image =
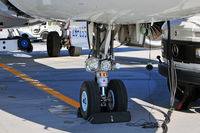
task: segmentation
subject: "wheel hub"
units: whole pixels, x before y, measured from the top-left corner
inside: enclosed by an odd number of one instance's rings
[[[21,44],[23,48],[24,47],[27,47],[28,45],[28,41],[26,40],[22,40]]]
[[[83,111],[87,111],[88,105],[88,99],[86,91],[83,91],[81,97],[81,104],[82,102],[81,106],[83,110]]]
[[[113,110],[115,105],[115,101],[114,92],[111,90],[109,90],[108,93],[108,106],[110,110]]]

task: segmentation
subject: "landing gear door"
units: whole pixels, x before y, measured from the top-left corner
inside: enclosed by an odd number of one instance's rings
[[[80,47],[85,48],[89,48],[87,36],[87,22],[83,21],[84,22],[78,22],[70,21],[69,28],[69,33],[71,45],[72,46]]]

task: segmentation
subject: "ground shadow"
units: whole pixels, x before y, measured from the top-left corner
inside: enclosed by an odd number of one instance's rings
[[[33,86],[23,81],[19,78],[12,75],[4,70],[0,69],[2,74],[0,78],[1,82],[9,88],[6,90],[0,90],[1,94],[1,99],[5,99],[0,103],[0,108],[5,111],[9,113],[19,117],[45,126],[44,128],[52,127],[57,129],[66,131],[74,133],[77,132],[125,132],[133,132],[144,133],[148,131],[140,127],[131,126],[127,126],[126,123],[93,125],[82,119],[76,117],[76,109],[68,105],[45,93],[38,90]],[[48,58],[46,53],[43,51],[38,51],[31,53],[32,57],[30,58],[17,58],[10,55],[1,55],[0,62],[5,64],[12,63],[22,63],[24,62],[30,65],[24,66],[21,64],[10,66],[15,69],[20,71],[35,79],[36,79],[59,92],[79,102],[79,89],[81,85],[84,80],[93,80],[94,75],[91,73],[85,72],[85,69],[81,68],[77,69],[55,69],[38,63],[34,61],[34,59],[43,58]],[[169,95],[168,91],[166,87],[166,79],[159,75],[156,67],[150,72],[145,69],[145,67],[134,67],[124,68],[115,72],[110,72],[110,79],[122,79],[127,87],[129,98],[137,98],[156,105],[167,108],[169,107]],[[141,119],[149,119],[150,116],[152,122],[156,122],[157,120],[151,113],[142,106],[131,100],[129,103],[129,110],[132,115],[132,123],[133,123]],[[122,64],[130,64],[130,62],[136,62],[137,65],[145,65],[150,60],[141,58],[121,57],[117,57],[117,60]],[[50,113],[48,110],[59,105],[63,105],[70,111],[62,112],[59,114]],[[153,129],[148,129],[149,133],[153,133],[157,132],[157,128]],[[61,56],[66,56],[66,50],[61,51]],[[13,94],[15,89],[24,93]],[[87,54],[89,51],[85,50],[83,53]],[[158,63],[154,59],[153,64]],[[24,95],[27,95],[26,99],[23,99]],[[126,49],[121,49],[123,53]]]
[[[22,118],[27,121],[31,121],[46,126],[43,128],[48,129],[49,127],[70,132],[82,132],[92,131],[99,132],[105,131],[114,132],[131,132],[133,131],[144,132],[147,130],[139,127],[131,127],[126,125],[126,123],[114,124],[109,124],[93,125],[82,119],[76,117],[76,109],[71,107],[63,102],[62,102],[51,96],[39,90],[35,89],[35,87],[25,82],[18,77],[14,76],[6,71],[1,69],[2,73],[0,80],[3,84],[7,86],[7,90],[1,91],[3,100],[0,104],[1,104],[1,109],[9,113]],[[86,72],[83,68],[77,69],[60,69],[58,70],[38,63],[34,61],[35,58],[42,58],[46,56],[46,53],[42,52],[34,52],[30,54],[34,56],[32,58],[21,58],[13,57],[12,54],[8,55],[1,55],[0,62],[5,64],[12,63],[25,63],[31,65],[24,66],[21,64],[11,65],[11,67],[19,71],[24,73],[33,78],[38,80],[57,91],[78,101],[79,93],[79,89],[82,81],[87,80],[93,80],[93,74]],[[117,73],[112,72],[110,75],[110,78],[121,78],[125,83],[138,78],[134,73],[135,68],[133,69],[122,69]],[[63,112],[59,114],[50,113],[48,110],[59,105],[64,105],[70,111]],[[140,107],[141,116],[149,113],[144,107]],[[136,118],[135,116],[136,112],[134,110],[130,110],[134,120],[130,122],[135,122]],[[157,120],[150,114],[151,119],[154,123]],[[147,131],[154,133],[157,129],[151,129]],[[132,93],[131,92],[132,87],[128,88],[128,93]],[[19,93],[15,93],[17,88]],[[133,94],[138,96],[140,94]],[[131,74],[131,77],[127,76]],[[26,95],[26,98],[23,96]],[[138,104],[133,102],[131,103]],[[34,55],[38,55],[36,57]],[[140,117],[137,118],[140,119]]]

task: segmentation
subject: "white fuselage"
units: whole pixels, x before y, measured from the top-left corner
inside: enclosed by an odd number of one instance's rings
[[[195,14],[200,12],[200,0],[8,0],[19,9],[23,11],[31,16],[44,18],[51,19],[51,18],[58,19],[66,20],[70,19],[77,20],[84,20],[96,22],[100,23],[117,24],[129,24],[145,22],[153,22],[161,20],[167,20],[171,19],[184,17]]]

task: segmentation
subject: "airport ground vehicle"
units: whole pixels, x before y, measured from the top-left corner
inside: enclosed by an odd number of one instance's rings
[[[171,23],[171,38],[172,54],[175,66],[177,77],[177,85],[176,96],[175,94],[176,99],[180,100],[180,103],[178,109],[186,109],[190,102],[197,100],[200,96],[200,62],[200,20],[200,16],[198,15],[191,17],[182,19],[172,20]],[[168,33],[167,24],[165,23],[162,28],[163,29],[162,48],[162,55],[164,62],[160,62],[158,66],[160,74],[166,77],[168,82],[168,65],[170,53],[170,47],[168,43],[167,36]]]
[[[43,23],[31,26],[22,27],[18,28],[18,29],[20,33],[20,34],[24,34],[25,33],[30,37],[34,37],[41,40],[46,40],[49,32],[55,31],[58,32],[59,36],[63,35],[62,34],[62,31],[60,25],[59,27],[59,22],[49,21],[47,22],[43,22]]]
[[[62,30],[60,25],[58,25],[58,22],[46,22],[39,25],[24,27],[18,28],[14,28],[2,29],[0,33],[1,40],[2,42],[0,46],[1,47],[1,51],[5,51],[9,50],[13,51],[14,50],[21,50],[30,52],[33,50],[25,50],[27,49],[18,44],[19,41],[21,41],[21,36],[26,38],[26,40],[30,40],[28,42],[40,39],[45,40],[47,39],[47,51],[49,56],[51,57],[55,57],[60,55],[60,49],[65,46],[68,50],[70,56],[80,56],[80,55],[82,51],[82,47],[87,48],[88,48],[87,31],[87,27],[86,22],[76,22],[70,21],[70,24],[66,23],[66,29]],[[51,42],[54,41],[55,38],[55,42]],[[49,39],[46,38],[48,37]]]
[[[12,29],[1,29],[0,34],[0,51],[7,51],[20,50],[28,52],[32,52],[33,48],[30,40],[27,36],[26,34],[22,34],[22,36],[16,28]]]

